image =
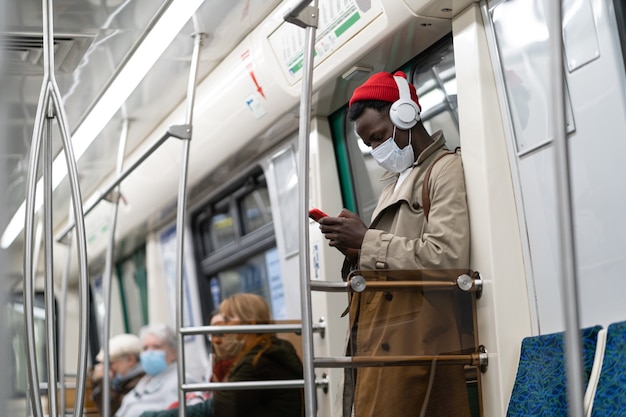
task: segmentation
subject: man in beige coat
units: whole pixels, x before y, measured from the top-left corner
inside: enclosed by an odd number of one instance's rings
[[[344,279],[353,270],[371,271],[363,275],[369,280],[450,280],[469,268],[469,223],[461,155],[447,151],[442,133],[428,134],[420,120],[420,108],[414,86],[406,81],[406,74],[399,72],[392,74],[384,72],[372,75],[362,86],[356,89],[350,102],[349,119],[355,122],[356,131],[366,145],[372,148],[372,157],[388,172],[382,177],[389,181],[382,192],[368,228],[357,215],[345,209],[336,217],[325,217],[318,222],[330,245],[339,249],[346,257],[343,270]],[[401,290],[355,293],[350,302],[351,339],[347,351],[352,356],[419,356],[460,353],[463,349],[459,328],[460,310],[453,291]],[[403,416],[465,417],[470,415],[466,384],[462,365],[442,365],[434,361],[427,366],[364,367],[346,372],[346,408],[344,417],[349,417],[352,404],[355,417]]]

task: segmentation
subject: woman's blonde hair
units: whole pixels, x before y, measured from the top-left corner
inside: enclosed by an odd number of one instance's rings
[[[249,293],[237,293],[223,300],[220,305],[219,311],[227,322],[235,318],[240,320],[242,324],[271,324],[272,320],[269,306],[266,300],[262,297],[258,295]],[[274,335],[273,333],[260,333],[258,334],[251,334],[252,338],[235,358],[236,362],[255,346],[261,345],[261,349],[255,357],[252,364],[255,365],[260,357],[271,345],[271,340]]]

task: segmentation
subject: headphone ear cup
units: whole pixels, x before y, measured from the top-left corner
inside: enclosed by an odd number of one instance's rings
[[[407,80],[400,76],[393,76],[398,86],[399,94],[399,99],[391,105],[389,112],[390,118],[393,124],[398,128],[403,130],[407,130],[415,126],[420,119],[420,113],[419,106],[410,98],[410,91]]]

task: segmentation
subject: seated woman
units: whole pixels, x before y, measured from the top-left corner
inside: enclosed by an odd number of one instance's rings
[[[228,339],[241,347],[226,378],[228,382],[282,380],[303,379],[302,364],[293,346],[287,341],[277,338],[275,334],[264,333],[254,334],[224,334],[221,340]],[[271,416],[292,417],[301,417],[303,413],[302,389],[285,389],[216,390],[210,400],[187,407],[187,417],[267,417]],[[224,325],[232,325],[267,324],[271,322],[269,306],[263,298],[254,294],[243,293],[234,295],[222,301],[219,311],[224,320]],[[163,412],[145,413],[141,417],[178,417],[178,409]]]
[[[146,374],[142,377],[132,391],[128,392],[124,397],[115,417],[137,417],[147,410],[165,410],[171,404],[178,399],[178,382],[176,362],[177,358],[177,341],[175,332],[168,326],[161,324],[154,324],[142,328],[140,334],[142,349],[140,356],[141,365]],[[187,382],[197,382],[188,376]]]
[[[242,346],[234,335],[213,334],[211,337],[211,346],[212,350],[211,359],[211,366],[210,375],[207,375],[207,380],[211,382],[221,382],[225,381],[237,355],[241,350]],[[225,324],[224,317],[218,312],[211,317],[210,326],[217,326]]]

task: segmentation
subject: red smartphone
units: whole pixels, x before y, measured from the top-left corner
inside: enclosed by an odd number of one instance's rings
[[[323,217],[329,216],[326,213],[317,208],[313,208],[309,210],[309,217],[314,220],[317,221]]]

